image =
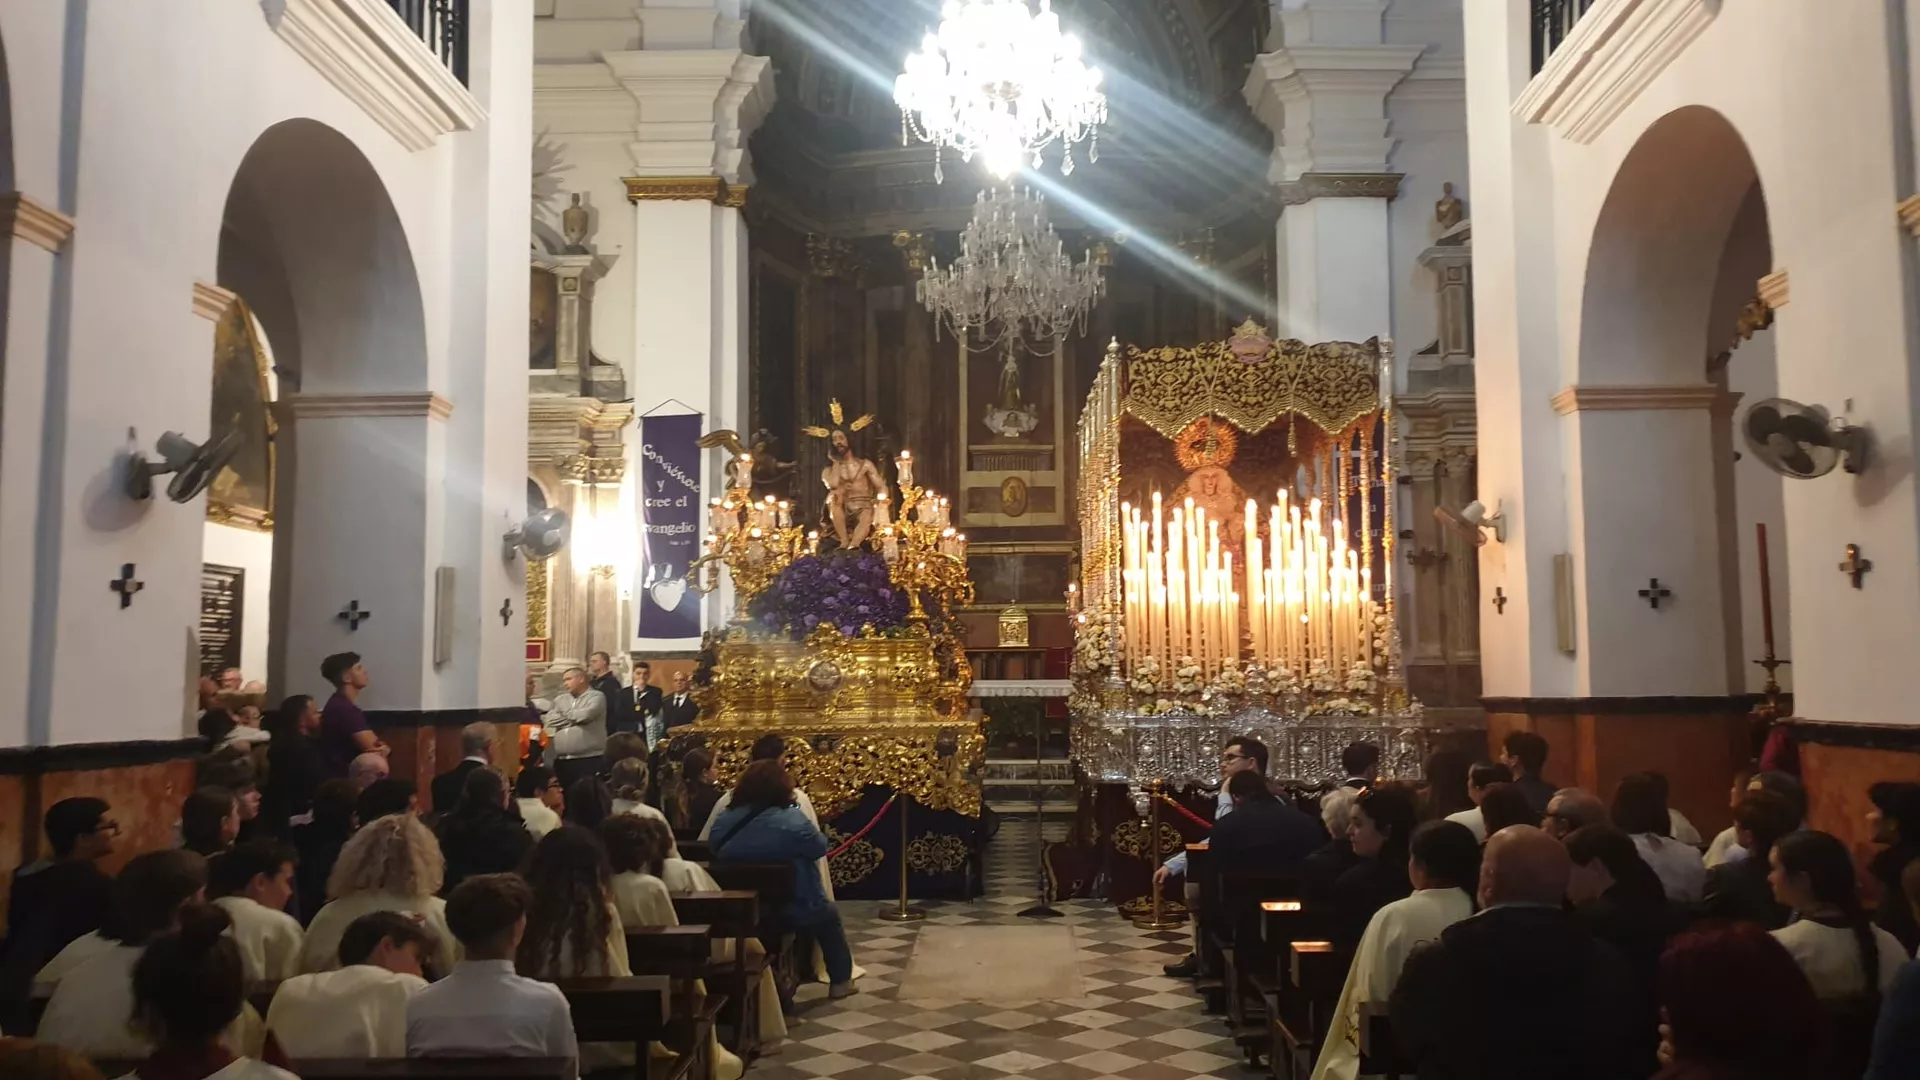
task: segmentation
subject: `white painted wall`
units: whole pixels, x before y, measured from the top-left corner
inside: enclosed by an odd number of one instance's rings
[[[209,522],[206,526],[202,560],[206,563],[237,567],[245,571],[243,599],[240,665],[247,680],[266,680],[269,631],[269,601],[271,588],[273,539],[272,534]]]
[[[462,376],[503,363],[524,371],[524,332],[511,350],[507,319],[524,320],[525,302],[503,289],[509,271],[524,280],[525,203],[514,199],[506,174],[525,185],[527,60],[511,46],[532,16],[528,0],[495,0],[475,27],[475,49],[498,65],[491,86],[475,81],[481,106],[498,114],[504,130],[481,171],[464,145],[486,140],[486,129],[442,137],[433,148],[410,152],[273,33],[261,4],[0,4],[0,44],[7,53],[19,184],[79,222],[72,241],[52,263],[41,306],[14,304],[9,322],[40,320],[47,344],[32,357],[9,351],[7,409],[41,371],[44,459],[33,478],[0,474],[0,531],[33,522],[33,545],[9,556],[33,567],[32,609],[0,637],[8,686],[29,689],[0,715],[25,717],[24,731],[0,726],[0,741],[42,743],[177,737],[189,728],[184,707],[205,529],[203,504],[130,503],[116,492],[115,456],[172,430],[205,438],[213,325],[190,310],[193,283],[217,281],[216,254],[224,205],[239,163],[262,131],[289,118],[310,118],[343,135],[372,166],[397,214],[424,311],[415,354],[362,350],[322,371],[305,355],[312,390],[437,392],[455,404],[446,437],[492,422],[486,437],[513,441],[510,416],[524,417],[524,380],[491,382]],[[424,435],[412,441],[347,435],[364,458],[358,478],[305,516],[296,579],[337,577],[392,613],[393,636],[369,623],[356,638],[378,643],[386,672],[365,701],[374,708],[509,704],[518,699],[518,646],[469,637],[468,671],[497,664],[500,677],[439,687],[418,629],[431,598],[417,587],[418,571],[387,576],[384,565],[425,567],[442,561],[440,508],[428,501],[411,533],[387,534],[385,520],[446,481]],[[294,678],[274,693],[318,690],[317,655],[350,638],[331,614],[346,597],[331,587],[293,598]],[[524,489],[519,443],[463,476],[499,500]],[[122,563],[134,562],[146,589],[123,611],[106,584]],[[103,690],[152,701],[152,708],[105,711],[90,706]],[[474,573],[469,613],[481,611],[479,598],[519,584]],[[367,327],[304,327],[316,342],[341,342]],[[378,282],[343,280],[337,286],[384,303]],[[501,188],[456,215],[457,196],[492,185]],[[304,441],[301,467],[319,470],[317,446]],[[332,547],[324,519],[356,543]],[[99,656],[117,657],[103,688]],[[490,328],[477,338],[463,330],[473,320]],[[511,483],[496,475],[511,455]]]
[[[1494,695],[1556,695],[1574,689],[1567,665],[1542,661],[1541,641],[1552,641],[1549,554],[1582,547],[1579,522],[1553,492],[1591,482],[1597,470],[1640,467],[1637,446],[1609,459],[1583,452],[1579,475],[1556,466],[1574,421],[1554,417],[1545,400],[1575,379],[1589,239],[1612,181],[1641,135],[1662,117],[1688,104],[1713,108],[1733,124],[1756,164],[1767,202],[1774,265],[1790,274],[1790,301],[1778,313],[1774,337],[1781,394],[1838,408],[1847,399],[1887,451],[1881,467],[1858,479],[1839,475],[1784,486],[1784,514],[1793,540],[1776,581],[1791,590],[1796,709],[1811,719],[1910,724],[1920,673],[1908,655],[1920,629],[1920,516],[1911,461],[1915,406],[1913,348],[1907,329],[1912,238],[1896,226],[1896,136],[1884,6],[1810,5],[1791,0],[1753,0],[1712,8],[1708,24],[1586,144],[1516,118],[1510,108],[1527,81],[1526,0],[1487,0],[1466,5],[1469,128],[1472,135],[1482,496],[1502,499],[1518,521],[1507,545],[1483,548],[1482,582],[1515,598],[1504,617],[1482,623],[1487,693]],[[1615,618],[1590,609],[1642,603],[1616,583],[1605,594],[1583,589],[1581,618],[1597,631]],[[1834,568],[1846,543],[1858,543],[1876,564],[1865,589],[1856,592]],[[1661,503],[1649,492],[1647,543],[1688,542],[1688,529],[1671,532],[1660,519],[1687,509]],[[1620,330],[1665,320],[1671,311],[1618,312]],[[1628,673],[1605,693],[1659,693]]]

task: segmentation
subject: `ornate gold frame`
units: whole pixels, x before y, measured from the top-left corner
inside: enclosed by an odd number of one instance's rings
[[[262,345],[251,310],[237,295],[228,314],[239,319],[247,349],[254,360],[257,383],[267,435],[267,475],[266,512],[232,505],[220,500],[209,487],[206,508],[207,522],[267,533],[273,530],[272,508],[277,496],[277,421],[274,414],[275,401],[271,392],[269,377],[269,359]],[[225,322],[224,317],[215,324],[216,350]]]

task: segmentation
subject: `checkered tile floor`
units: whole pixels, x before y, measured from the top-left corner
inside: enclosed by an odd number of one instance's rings
[[[988,895],[973,903],[922,903],[929,916],[924,923],[890,924],[874,918],[878,904],[849,902],[841,905],[855,959],[866,971],[856,995],[838,1002],[827,1001],[821,985],[802,988],[798,1019],[784,1048],[750,1067],[748,1080],[914,1080],[1108,1080],[1189,1080],[1249,1077],[1221,1020],[1203,1015],[1198,999],[1186,983],[1164,977],[1160,967],[1187,952],[1185,930],[1149,934],[1135,929],[1103,902],[1069,901],[1056,905],[1066,917],[1048,922],[1071,928],[1084,996],[1066,1000],[900,1000],[898,988],[923,925],[985,926],[1032,923],[1014,916],[1034,900],[1035,871],[1032,822],[1006,822],[988,850]],[[1048,823],[1049,839],[1066,825]],[[1006,956],[1005,964],[1018,965],[1022,957]]]

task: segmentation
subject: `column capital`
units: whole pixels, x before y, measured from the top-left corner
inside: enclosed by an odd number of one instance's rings
[[[733,48],[691,48],[683,49],[649,49],[605,54],[603,59],[616,80],[630,93],[638,106],[634,138],[629,152],[638,175],[675,177],[709,175],[743,186],[752,182],[746,143],[773,105],[775,90],[770,59]]]
[[[1394,141],[1389,135],[1385,96],[1409,74],[1425,47],[1413,45],[1299,43],[1256,56],[1242,88],[1243,97],[1274,134],[1275,144],[1268,177],[1274,184],[1294,181],[1311,172],[1352,173],[1385,172]]]

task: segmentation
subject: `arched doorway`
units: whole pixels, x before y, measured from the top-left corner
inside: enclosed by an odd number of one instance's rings
[[[269,500],[271,598],[266,611],[266,679],[271,695],[319,692],[318,661],[332,652],[355,651],[384,666],[368,694],[378,701],[417,706],[423,674],[423,601],[430,590],[429,522],[438,503],[429,481],[434,442],[427,427],[445,415],[445,403],[424,392],[428,382],[425,326],[417,274],[402,224],[374,167],[346,137],[316,121],[295,118],[262,132],[237,168],[226,202],[218,256],[218,285],[237,294],[261,335],[261,352],[270,366],[262,381],[272,395]],[[355,610],[372,613],[368,618],[336,615]]]
[[[1596,222],[1587,264],[1573,387],[1555,402],[1570,418],[1573,528],[1581,539],[1576,570],[1584,600],[1580,652],[1586,694],[1720,696],[1746,689],[1739,552],[1754,534],[1749,511],[1737,506],[1729,376],[1735,325],[1771,264],[1765,202],[1755,164],[1738,132],[1719,112],[1692,105],[1664,116],[1647,130],[1619,168]],[[1744,365],[1738,389],[1772,382],[1771,357]]]
[[[1759,641],[1755,524],[1767,523],[1772,554],[1776,635],[1785,635],[1784,534],[1778,479],[1739,455],[1733,421],[1738,402],[1772,395],[1775,382],[1770,319],[1758,295],[1772,260],[1766,202],[1757,169],[1742,138],[1724,115],[1691,105],[1663,116],[1646,131],[1621,165],[1597,219],[1588,256],[1573,386],[1555,400],[1570,421],[1569,465],[1581,608],[1580,660],[1586,694],[1719,696],[1759,687],[1750,677]]]

